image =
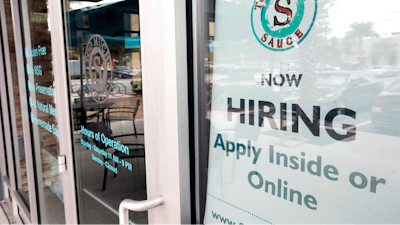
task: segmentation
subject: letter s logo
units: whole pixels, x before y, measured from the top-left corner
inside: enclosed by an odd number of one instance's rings
[[[284,22],[279,22],[276,16],[274,18],[274,25],[277,26],[282,26],[286,25],[291,21],[292,17],[292,10],[288,8],[284,7],[281,7],[279,4],[280,0],[276,0],[275,7],[276,11],[282,13],[286,14],[287,16],[287,20]],[[291,1],[292,0],[286,0],[289,5]]]

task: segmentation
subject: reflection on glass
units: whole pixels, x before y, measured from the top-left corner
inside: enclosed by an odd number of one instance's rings
[[[36,155],[41,156],[34,159],[39,171],[37,175],[38,185],[38,193],[41,204],[41,223],[58,224],[65,223],[63,191],[62,180],[58,168],[58,163],[57,158],[59,155],[57,115],[57,110],[55,100],[55,90],[52,60],[51,31],[50,33],[48,10],[48,2],[45,0],[36,1],[32,0],[22,0],[20,3],[23,31],[23,51],[25,71],[25,76],[27,79],[27,89],[28,94],[27,101],[29,105],[30,112],[22,112],[28,114],[32,128],[32,145]]]
[[[317,77],[317,84],[321,86],[327,85],[328,86],[336,86],[343,85],[346,81],[348,77],[349,79],[349,74],[347,73],[343,74],[345,75],[335,74],[332,75],[328,74],[321,74],[321,75]]]
[[[400,111],[399,81],[400,77],[399,42],[400,35],[395,25],[399,22],[399,2],[390,0],[384,2],[392,6],[389,13],[381,11],[385,6],[377,4],[368,5],[374,1],[364,2],[369,6],[360,11],[354,11],[358,1],[317,0],[318,12],[311,30],[303,41],[291,49],[282,51],[278,47],[281,33],[277,34],[262,27],[269,36],[277,35],[274,40],[263,43],[263,38],[255,35],[251,12],[260,4],[261,20],[268,20],[268,25],[277,30],[287,28],[283,21],[293,19],[301,1],[241,1],[210,0],[207,19],[209,39],[207,49],[202,49],[206,57],[205,61],[207,92],[207,121],[210,120],[209,145],[208,186],[206,217],[207,223],[215,223],[217,216],[223,216],[233,222],[254,223],[357,223],[399,222],[398,210],[388,207],[399,200],[400,182],[393,172],[399,169],[397,161],[400,124],[397,117]],[[337,180],[306,167],[299,173],[301,160],[319,163],[332,165],[339,171]],[[368,189],[355,181],[355,170],[370,178],[379,176],[382,180],[367,181],[378,185]],[[249,153],[236,144],[263,149],[260,157],[254,152]],[[307,206],[305,199],[306,194],[315,197],[315,204]],[[245,161],[243,150],[253,160],[259,161]],[[312,17],[305,8],[303,20]],[[290,38],[294,39],[298,34],[294,33]],[[253,215],[242,214],[243,210]],[[235,151],[230,156],[234,144]],[[242,212],[233,208],[242,208]]]
[[[7,22],[7,30],[9,47],[10,61],[11,68],[6,68],[11,71],[11,77],[6,78],[12,80],[14,97],[14,102],[9,102],[10,105],[14,103],[15,111],[15,117],[16,121],[12,121],[16,124],[17,133],[17,137],[13,137],[18,139],[18,146],[14,146],[15,155],[15,159],[17,179],[18,190],[26,204],[29,208],[29,194],[27,174],[27,168],[24,145],[23,129],[22,120],[22,116],[20,98],[20,93],[17,69],[17,65],[15,49],[14,34],[13,25],[12,27],[11,7],[10,0],[5,0],[4,3],[6,20]]]
[[[143,200],[147,198],[146,189],[145,156],[142,95],[140,51],[139,12],[138,1],[101,1],[96,3],[88,1],[66,1],[67,12],[69,72],[71,87],[71,103],[73,111],[74,145],[81,222],[89,224],[99,223],[108,224],[118,223],[118,206],[122,200],[127,199]],[[130,212],[130,219],[137,223],[143,224],[147,223],[147,212]]]

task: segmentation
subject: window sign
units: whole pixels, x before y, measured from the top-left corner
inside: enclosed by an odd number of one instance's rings
[[[94,151],[90,159],[115,174],[118,174],[118,166],[133,172],[133,165],[125,158],[144,157],[144,148],[136,149],[131,153],[130,145],[143,146],[143,144],[122,144],[121,140],[113,139],[119,137],[130,136],[125,134],[112,137],[112,131],[103,121],[98,123],[89,123],[85,122],[79,126],[83,137],[79,140],[82,146],[80,146]],[[84,51],[89,76],[86,76],[86,85],[89,93],[94,102],[92,102],[92,109],[112,110],[117,103],[115,102],[109,104],[108,108],[101,108],[107,104],[106,100],[116,92],[121,90],[113,82],[113,73],[111,65],[112,60],[110,50],[105,39],[100,34],[93,34],[86,44],[85,53]],[[88,103],[84,96],[84,90],[80,89],[79,103],[78,107]],[[116,118],[119,120],[134,120],[134,118]],[[123,113],[131,113],[124,108],[120,111]],[[114,153],[105,151],[109,148],[114,149]],[[141,101],[137,101],[137,110]],[[138,134],[135,133],[130,135],[137,137]],[[94,144],[88,141],[88,137],[92,140]],[[113,165],[107,161],[111,161],[115,164]],[[74,109],[82,109],[83,107]]]
[[[85,54],[86,59],[90,67],[88,67],[91,83],[89,90],[94,100],[99,103],[104,103],[108,98],[110,94],[112,87],[113,75],[110,67],[111,73],[110,80],[108,77],[108,71],[109,63],[108,63],[111,59],[110,51],[106,42],[101,36],[96,34],[91,37],[86,45]]]
[[[371,15],[379,8],[369,7],[365,11],[349,10],[348,4],[354,6],[356,2],[321,0],[275,0],[233,1],[215,0],[215,34],[212,55],[212,97],[207,199],[204,224],[295,223],[400,223],[400,209],[399,148],[400,126],[398,122],[400,95],[399,35],[391,27],[379,22],[384,20],[391,24],[397,19],[386,14]],[[393,0],[386,0],[386,4],[399,4]],[[400,15],[399,10],[394,10],[391,15]],[[367,0],[366,5],[374,2]]]

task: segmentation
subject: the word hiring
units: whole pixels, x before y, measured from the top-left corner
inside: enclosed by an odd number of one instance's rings
[[[245,103],[245,99],[240,99],[240,108],[234,108],[232,98],[228,97],[227,100],[227,120],[232,122],[232,113],[240,113],[240,124],[246,124],[246,116],[248,119],[247,124],[255,127],[255,117],[254,112],[258,110],[258,126],[263,127],[264,125],[264,119],[267,118],[272,129],[278,130],[278,127],[274,118],[277,110],[276,106],[272,102],[264,101],[258,101],[257,105],[255,104],[255,100],[248,100],[248,110],[246,110]],[[341,134],[335,131],[332,124],[335,117],[339,115],[345,116],[356,119],[356,112],[347,108],[334,108],[327,113],[325,117],[325,128],[330,137],[336,140],[344,142],[354,141],[356,138],[356,125],[343,124],[342,128],[347,134]],[[292,133],[299,133],[299,118],[302,120],[314,136],[320,136],[320,119],[321,117],[320,106],[313,106],[312,122],[309,118],[298,104],[292,104]],[[280,103],[280,131],[287,131],[287,103]]]

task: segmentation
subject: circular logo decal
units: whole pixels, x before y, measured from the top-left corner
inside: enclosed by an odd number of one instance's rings
[[[255,0],[252,8],[251,21],[254,35],[263,46],[274,51],[282,51],[290,49],[301,43],[312,28],[317,12],[317,0]]]
[[[112,67],[111,70],[111,77],[112,78],[108,79],[108,61],[112,58],[107,44],[105,40],[101,36],[96,34],[91,37],[88,42],[86,46],[85,53],[85,58],[88,63],[88,67],[90,79],[91,82],[87,84],[90,92],[94,100],[99,103],[104,103],[108,98],[110,94],[112,86],[113,75],[112,74]]]

